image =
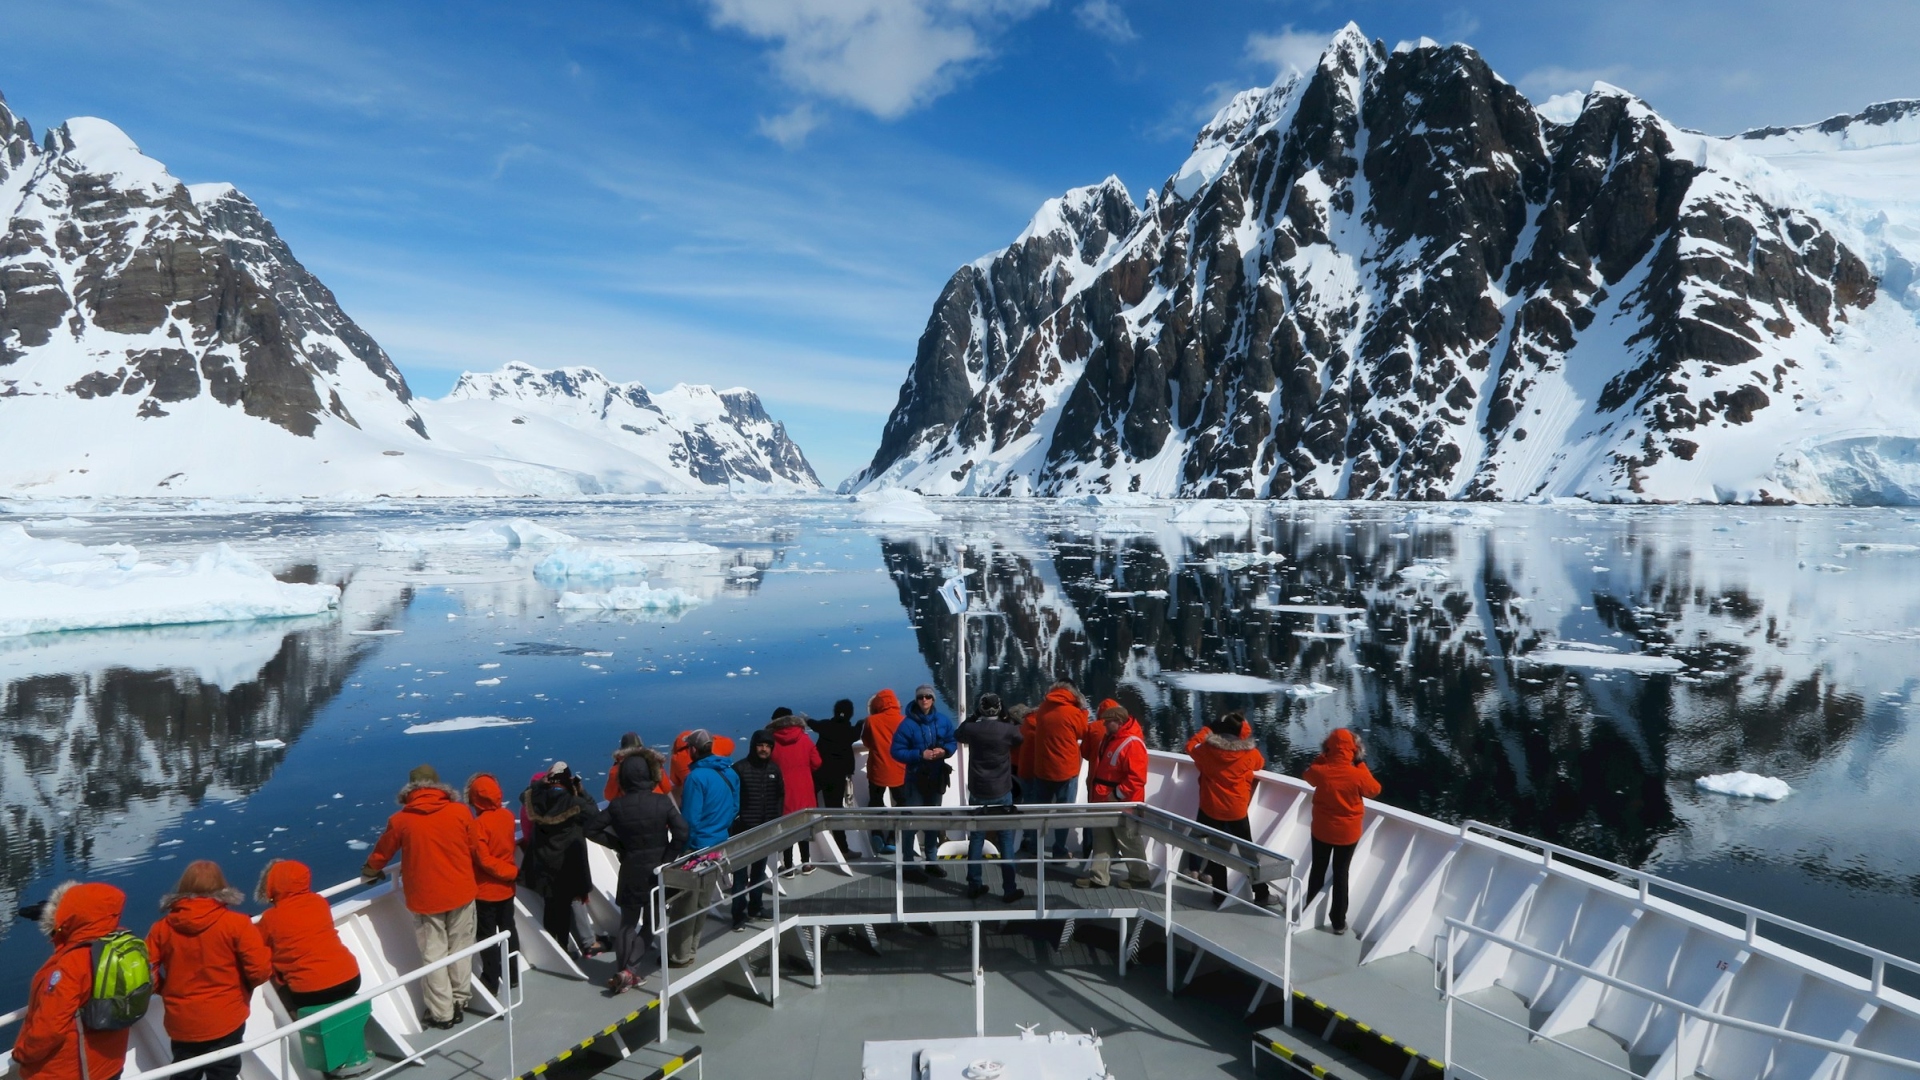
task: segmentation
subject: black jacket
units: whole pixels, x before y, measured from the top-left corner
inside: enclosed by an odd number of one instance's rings
[[[784,782],[778,767],[773,761],[758,762],[751,755],[734,763],[733,767],[740,780],[740,808],[730,829],[730,835],[737,835],[751,828],[781,817],[784,803]]]
[[[849,720],[828,718],[824,720],[808,719],[807,724],[817,737],[816,747],[821,757],[821,766],[815,770],[816,782],[823,779],[847,779],[853,775],[855,766],[855,747],[860,735],[860,728]]]
[[[1012,790],[1012,753],[1024,741],[1020,726],[1001,714],[990,716],[977,715],[959,726],[955,734],[956,742],[968,745],[968,799],[976,804],[1006,795]]]
[[[622,906],[645,904],[655,881],[655,869],[684,850],[688,836],[687,823],[670,797],[653,791],[651,769],[643,762],[630,759],[622,762],[620,777],[623,794],[598,811],[588,829],[588,839],[619,852],[620,866],[616,903]]]
[[[585,896],[592,886],[585,844],[586,830],[597,812],[594,802],[568,787],[543,782],[529,787],[520,799],[529,809],[532,833],[522,839],[525,853],[518,882],[549,900],[559,897],[569,901]]]

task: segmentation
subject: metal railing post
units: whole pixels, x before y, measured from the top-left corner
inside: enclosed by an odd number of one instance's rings
[[[660,939],[660,959],[659,968],[660,988],[658,1001],[659,1021],[659,1039],[664,1044],[669,1038],[670,983],[672,960],[669,953],[671,925],[669,921],[669,907],[665,898],[664,887],[655,886],[655,895],[659,897],[660,918],[658,922]],[[705,917],[705,906],[700,907],[701,918]]]
[[[1036,891],[1038,895],[1036,912],[1038,917],[1042,919],[1046,917],[1047,888],[1046,869],[1046,838],[1043,830],[1036,830]]]
[[[771,894],[772,938],[770,948],[770,1005],[777,1005],[780,976],[781,931],[780,916],[780,900],[781,892],[778,876],[770,872],[767,876],[767,882]],[[769,871],[773,869],[774,864],[770,860]]]
[[[904,921],[904,881],[903,877],[904,867],[903,859],[904,845],[904,833],[897,825],[895,829],[894,864],[895,919]]]
[[[1175,991],[1175,963],[1176,959],[1173,904],[1173,874],[1167,874],[1164,882],[1166,986],[1167,994],[1172,995]]]
[[[510,937],[503,937],[500,943],[501,971],[505,977],[504,992],[498,1000],[504,1012],[507,1031],[507,1049],[509,1061],[509,1076],[518,1076],[513,1012],[515,1007],[514,990],[517,979]],[[661,961],[664,967],[665,959],[663,952]]]
[[[1449,926],[1446,936],[1446,948],[1444,960],[1444,1006],[1443,1051],[1442,1058],[1445,1080],[1453,1080],[1455,1075],[1454,1068],[1453,1036],[1454,1026],[1454,929]]]
[[[1298,883],[1290,872],[1282,898],[1287,913],[1282,920],[1283,946],[1283,1025],[1290,1028],[1293,1023],[1293,987],[1291,975],[1293,952],[1293,926],[1291,915],[1295,902],[1294,894]]]
[[[977,918],[970,921],[971,931],[972,959],[976,1020],[976,1037],[984,1037],[985,1018],[984,1011],[984,974],[981,964],[980,924]]]

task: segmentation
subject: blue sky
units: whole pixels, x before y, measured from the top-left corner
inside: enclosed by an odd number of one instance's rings
[[[1605,79],[1641,94],[1676,123],[1714,132],[1815,120],[1891,97],[1920,97],[1920,5],[1908,0],[1839,2],[1319,3],[1271,0],[693,0],[607,3],[359,2],[8,0],[0,90],[37,131],[75,114],[112,119],[183,181],[232,181],[262,206],[301,256],[427,395],[443,394],[459,371],[519,360],[545,366],[584,363],[661,389],[679,380],[755,387],[832,484],[870,457],[937,292],[955,267],[1009,241],[1044,198],[1116,173],[1140,199],[1178,166],[1199,123],[1234,90],[1270,82],[1288,64],[1309,66],[1325,36],[1349,19],[1389,43],[1422,35],[1469,42],[1536,100]]]

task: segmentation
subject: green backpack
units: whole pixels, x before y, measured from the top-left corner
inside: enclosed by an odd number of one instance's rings
[[[94,1031],[115,1031],[130,1028],[145,1015],[154,991],[152,971],[145,941],[128,931],[120,930],[91,942],[91,958],[93,977],[91,997],[82,1007],[79,1018],[86,1029]]]

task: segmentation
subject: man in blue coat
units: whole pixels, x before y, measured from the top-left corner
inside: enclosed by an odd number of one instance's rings
[[[908,806],[940,806],[952,775],[949,759],[958,751],[954,723],[938,710],[934,688],[923,684],[918,688],[897,729],[890,749],[892,757],[906,768],[905,788]],[[924,832],[924,871],[908,871],[906,877],[923,881],[925,876],[946,877],[945,871],[936,863],[941,834],[933,829]],[[904,839],[903,861],[915,861],[914,835],[908,832]]]
[[[740,796],[739,781],[728,758],[714,752],[714,737],[702,728],[686,735],[686,745],[693,760],[681,793],[681,814],[688,824],[688,849],[697,851],[724,841],[739,810]],[[695,962],[712,886],[675,891],[669,896],[669,917],[674,924],[669,934],[672,967],[687,967]]]

